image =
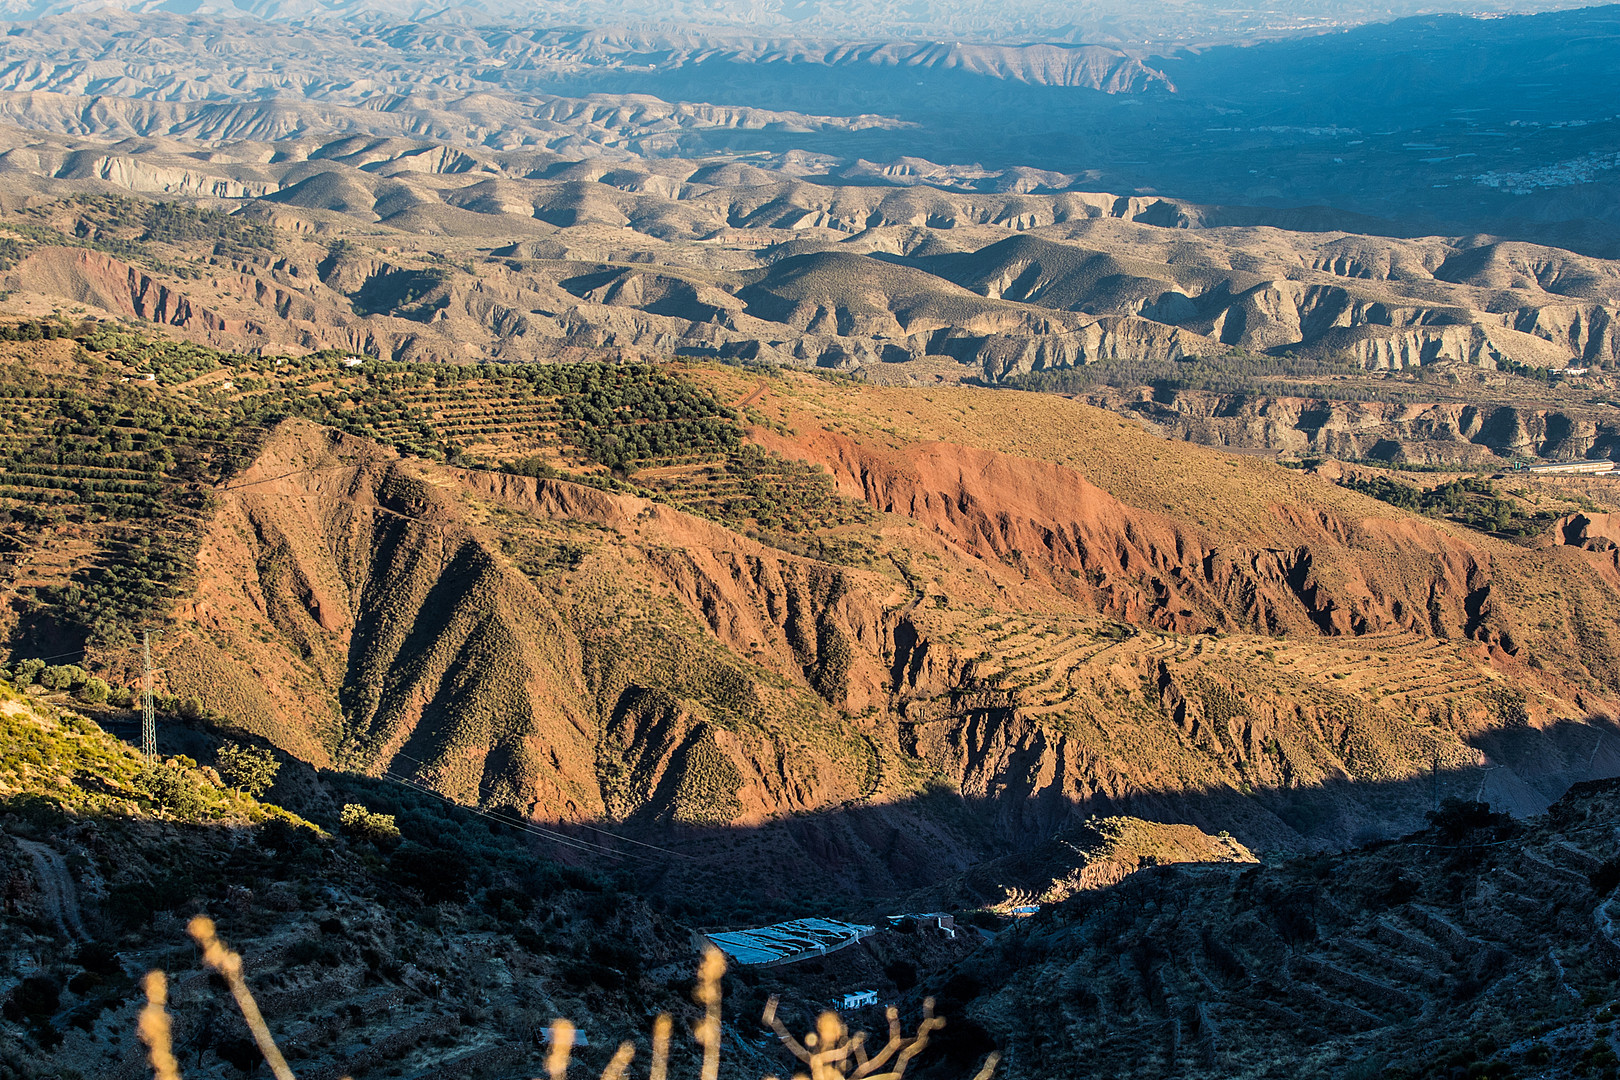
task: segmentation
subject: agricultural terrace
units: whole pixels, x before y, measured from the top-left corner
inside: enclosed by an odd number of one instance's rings
[[[132,625],[149,625],[186,589],[213,488],[251,460],[267,431],[282,418],[299,417],[393,446],[402,453],[469,467],[562,478],[643,494],[808,553],[836,555],[840,548],[810,534],[866,522],[872,515],[865,505],[840,497],[826,472],[746,445],[740,416],[675,365],[448,365],[378,362],[330,352],[298,357],[239,355],[189,343],[150,339],[123,329],[44,323],[0,328],[0,341],[49,342],[59,351],[73,347],[78,379],[42,374],[37,346],[19,344],[0,365],[0,586],[96,641],[123,640]]]
[[[106,195],[81,194],[50,203],[11,210],[0,223],[0,269],[10,269],[38,247],[75,247],[98,251],[126,260],[138,260],[154,270],[179,278],[197,278],[220,260],[254,260],[278,251],[277,231],[267,222],[222,211],[171,202],[157,202]]]

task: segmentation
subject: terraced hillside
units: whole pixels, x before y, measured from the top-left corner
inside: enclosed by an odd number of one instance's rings
[[[1343,855],[1271,863],[1261,868],[1225,865],[1145,869],[1108,892],[1082,894],[1029,920],[959,967],[952,982],[975,1022],[997,1032],[1013,1076],[1050,1075],[1052,1070],[1127,1076],[1275,1075],[1301,1067],[1315,1075],[1468,1076],[1609,1075],[1616,1067],[1613,969],[1619,954],[1610,916],[1620,853],[1613,827],[1620,790],[1609,782],[1581,785],[1543,816],[1521,826],[1474,803],[1448,802],[1431,830]]]
[[[1036,845],[1097,813],[1191,823],[1263,850],[1342,845],[1417,825],[1434,788],[1533,814],[1574,782],[1619,771],[1609,622],[1619,581],[1595,480],[1579,510],[1553,482],[1543,496],[1565,516],[1537,537],[1497,536],[1397,508],[1305,472],[1155,439],[1100,411],[1058,398],[969,389],[910,390],[704,365],[436,366],[216,353],[97,328],[82,338],[13,345],[21,360],[96,407],[135,394],[234,440],[228,477],[197,488],[208,517],[164,519],[187,538],[178,596],[118,621],[127,637],[95,632],[69,587],[11,591],[13,653],[50,656],[86,642],[90,664],[128,685],[135,671],[134,629],[159,624],[163,690],[192,713],[243,727],[311,763],[407,778],[461,801],[555,822],[617,821],[648,837],[679,830],[706,858],[660,870],[665,887],[724,895],[741,874],[767,894],[896,895],[932,885],[1007,847]],[[68,487],[61,521],[13,530],[32,558],[74,552],[86,566],[110,557],[117,522],[96,521],[89,488]]]

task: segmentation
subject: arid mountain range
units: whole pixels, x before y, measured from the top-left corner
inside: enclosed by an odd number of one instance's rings
[[[1481,238],[1401,240],[1254,227],[1254,213],[1092,193],[956,192],[810,181],[791,168],[679,161],[570,162],[544,151],[491,153],[381,135],[229,142],[206,152],[148,133],[113,143],[11,130],[1,159],[12,207],[75,229],[79,209],[44,197],[79,190],[230,200],[281,230],[279,249],[229,266],[242,283],[169,281],[92,257],[41,253],[62,275],[135,276],[130,287],[45,281],[113,314],[148,316],[137,296],[159,288],[185,296],[190,314],[162,320],[225,345],[347,346],[390,357],[536,357],[579,343],[652,353],[688,350],[845,369],[947,357],[985,381],[1104,359],[1172,360],[1239,351],[1258,355],[1288,352],[1394,373],[1445,360],[1476,366],[1611,367],[1619,355],[1612,323],[1620,285],[1615,263],[1544,247]],[[411,292],[414,316],[401,321],[390,292]],[[258,128],[240,114],[221,123]],[[30,110],[56,104],[34,96]]]
[[[1600,373],[1620,361],[1620,271],[1612,261],[1488,237],[1400,239],[1256,226],[1254,213],[1089,193],[958,192],[806,179],[789,159],[772,167],[675,159],[570,162],[549,151],[495,152],[396,137],[340,135],[222,143],[209,150],[151,134],[112,143],[10,130],[0,166],[9,182],[2,200],[24,233],[5,278],[18,310],[41,314],[68,303],[106,317],[152,319],[193,340],[242,351],[337,348],[393,360],[574,359],[602,350],[641,359],[677,355],[857,371],[870,381],[1002,383],[1073,371],[1065,387],[1187,438],[1239,447],[1458,462],[1607,455],[1616,431]],[[223,255],[182,243],[135,242],[142,229],[117,224],[132,203],[70,201],[87,192],[192,200],[241,208],[229,221],[254,224],[254,245]],[[1514,372],[1590,370],[1553,387]],[[1133,389],[1169,380],[1179,391]]]
[[[801,0],[791,3],[727,0],[659,5],[637,0],[609,7],[584,0],[542,0],[520,4],[504,0],[485,0],[449,6],[410,0],[224,0],[194,9],[214,15],[319,24],[425,21],[456,26],[531,24],[620,28],[626,23],[699,30],[726,35],[800,35],[832,39],[963,40],[978,43],[1022,43],[1033,40],[1073,43],[1101,42],[1143,48],[1267,39],[1342,28],[1407,16],[1452,11],[1468,14],[1523,12],[1527,7],[1494,1],[1481,4],[1404,2],[1375,5],[1296,1],[1285,5],[1203,7],[1191,4],[1147,12],[1123,3],[1058,4],[1049,0],[1010,0],[1004,3],[886,3],[869,0]],[[7,0],[3,11],[17,19],[109,9],[150,15],[177,10],[173,5],[147,0],[101,5],[48,0]],[[1553,11],[1578,6],[1566,0],[1533,4],[1529,10]]]

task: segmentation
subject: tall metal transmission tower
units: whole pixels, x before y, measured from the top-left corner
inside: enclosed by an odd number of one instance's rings
[[[153,699],[153,674],[151,660],[150,643],[151,631],[143,631],[142,649],[143,667],[142,696],[142,756],[149,763],[157,761],[157,748],[155,714]]]

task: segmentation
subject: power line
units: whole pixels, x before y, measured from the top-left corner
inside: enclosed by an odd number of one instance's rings
[[[641,841],[586,823],[580,823],[582,827],[623,842],[657,851],[670,856],[692,860],[696,857],[683,852],[679,852],[657,845]],[[393,751],[394,756],[401,757],[422,766],[427,766],[431,764],[401,751]]]
[[[25,657],[22,659],[30,659],[44,661],[74,657],[81,657],[87,655],[88,650],[78,650],[70,652],[41,657]]]
[[[463,805],[416,781],[390,772],[383,772],[383,778],[409,788],[429,794],[447,804],[500,824],[590,853],[617,859],[629,858],[649,860],[649,856],[620,852],[604,846],[581,840],[526,822],[503,817],[477,807]]]
[[[411,789],[425,793],[459,809],[502,824],[510,824],[479,808],[460,804],[438,792],[414,780],[389,772],[383,772],[381,778]],[[516,827],[594,854],[604,854],[614,857],[623,857],[618,853],[602,847],[564,837],[559,834],[549,835],[538,827],[518,825]]]

